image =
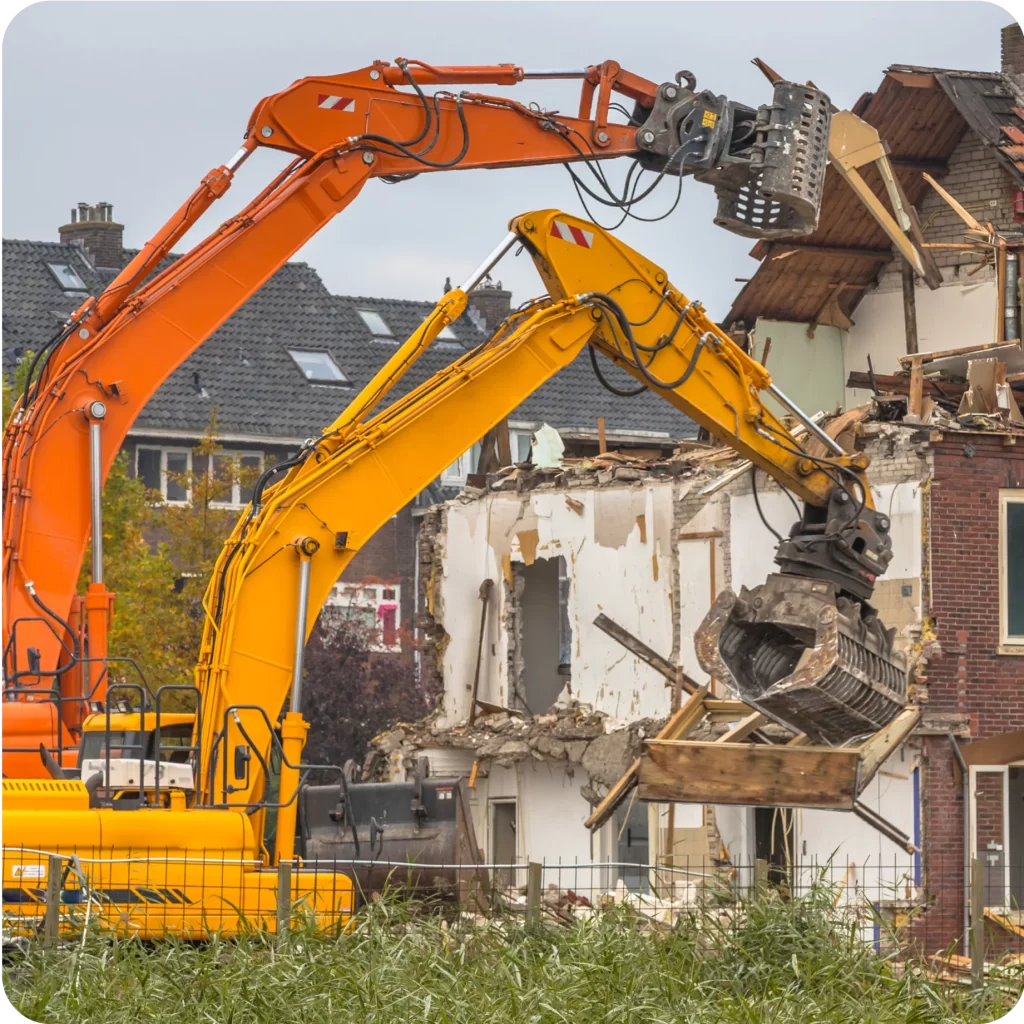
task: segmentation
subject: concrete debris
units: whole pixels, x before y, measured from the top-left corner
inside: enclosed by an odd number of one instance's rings
[[[566,705],[556,705],[546,714],[528,718],[515,717],[505,712],[477,716],[472,726],[465,721],[450,729],[439,728],[433,718],[404,726],[374,738],[374,748],[381,756],[374,763],[382,767],[389,765],[401,771],[411,771],[422,749],[442,747],[472,751],[477,760],[507,767],[528,759],[566,762],[580,766],[589,774],[592,804],[601,800],[593,784],[609,786],[615,783],[632,761],[639,756],[644,738],[656,734],[661,724],[658,720],[644,719],[624,725],[574,700]]]

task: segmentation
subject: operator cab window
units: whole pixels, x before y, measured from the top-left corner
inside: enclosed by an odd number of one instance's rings
[[[393,332],[381,316],[376,311],[360,309],[356,311],[373,335],[377,337],[393,337]]]
[[[297,350],[289,349],[289,354],[308,381],[326,383],[347,383],[348,379],[330,354],[324,351]]]

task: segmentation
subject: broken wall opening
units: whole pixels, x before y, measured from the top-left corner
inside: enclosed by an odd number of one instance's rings
[[[572,634],[568,612],[569,581],[564,557],[537,559],[529,564],[515,564],[516,581],[515,596],[520,612],[520,629],[519,633],[521,677],[517,690],[525,710],[531,714],[542,714],[554,704],[569,680]]]
[[[517,862],[517,802],[513,799],[490,800],[490,838],[491,844],[490,857],[492,864],[509,865]],[[510,868],[504,867],[494,869],[495,882],[503,887],[514,884],[514,871]]]

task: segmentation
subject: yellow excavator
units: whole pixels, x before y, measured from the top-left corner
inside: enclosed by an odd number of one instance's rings
[[[770,375],[712,322],[701,304],[672,286],[665,271],[598,226],[562,212],[544,209],[514,218],[508,235],[461,288],[451,290],[334,422],[291,460],[265,470],[220,556],[203,602],[207,620],[193,687],[163,687],[149,700],[140,687],[134,709],[107,708],[87,720],[77,780],[53,763],[50,780],[3,780],[4,909],[10,923],[34,929],[43,918],[50,856],[66,858],[60,883],[65,903],[84,903],[105,926],[143,936],[235,934],[248,923],[275,927],[277,864],[293,863],[291,896],[322,925],[343,924],[355,903],[359,869],[382,859],[434,862],[467,816],[456,779],[356,785],[338,769],[336,780],[311,786],[302,756],[307,727],[302,712],[303,649],[322,604],[353,556],[383,523],[536,389],[587,350],[600,377],[600,358],[619,366],[804,501],[804,514],[776,552],[780,571],[757,589],[718,601],[701,631],[701,657],[752,706],[819,741],[835,743],[878,731],[907,704],[906,669],[867,599],[891,558],[888,518],[873,507],[863,453],[848,453],[772,383]],[[468,294],[509,250],[521,246],[533,260],[548,292],[511,314],[490,339],[385,408],[381,402],[441,331],[464,311]],[[812,454],[764,402],[771,394],[828,453]],[[185,689],[197,703],[193,720],[164,710]],[[475,840],[463,837],[464,850],[475,857]]]

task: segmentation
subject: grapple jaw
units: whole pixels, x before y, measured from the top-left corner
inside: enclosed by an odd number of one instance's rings
[[[695,635],[696,656],[705,672],[727,684],[738,697],[778,723],[805,733],[814,744],[843,745],[876,732],[895,718],[907,703],[907,674],[904,656],[892,649],[894,631],[884,629],[871,606],[842,596],[837,585],[826,580],[773,573],[765,583],[749,590],[743,586],[738,597],[726,590],[717,599]]]

